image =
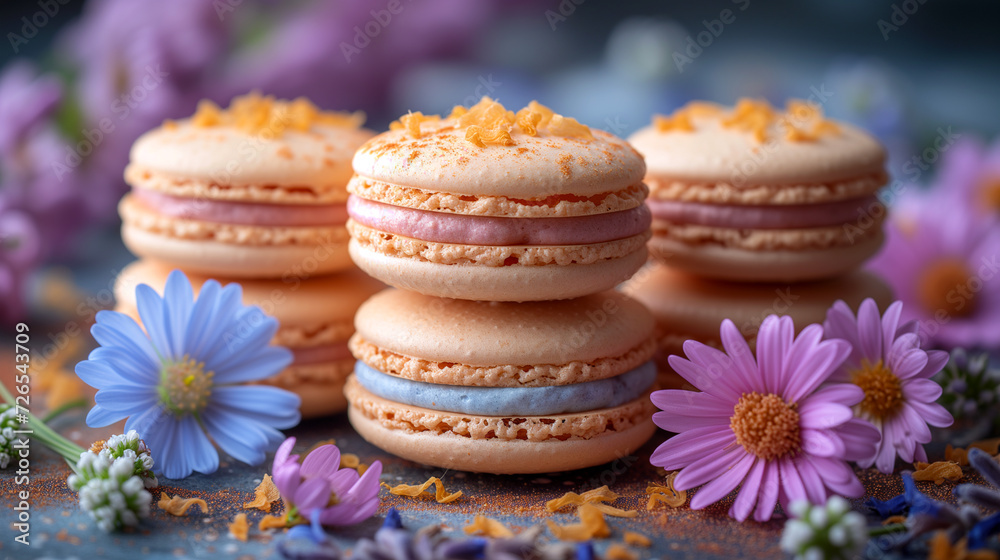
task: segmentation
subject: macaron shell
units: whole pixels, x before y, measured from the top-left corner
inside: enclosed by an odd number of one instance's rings
[[[127,248],[135,255],[159,260],[186,271],[238,278],[279,278],[304,274],[325,274],[352,269],[353,265],[347,249],[348,239],[346,229],[332,230],[333,238],[314,245],[246,245],[214,241],[176,238],[149,231],[127,224],[122,225],[122,238]]]
[[[184,179],[207,184],[240,186],[247,185],[309,188],[318,192],[335,191],[343,194],[341,200],[346,200],[344,186],[352,175],[350,160],[355,150],[374,134],[371,130],[313,124],[309,131],[284,130],[280,136],[266,129],[254,135],[231,127],[196,127],[186,118],[169,127],[159,127],[141,136],[132,147],[130,158],[132,164],[150,174]]]
[[[354,321],[358,335],[379,348],[420,359],[477,366],[509,365],[564,364],[575,361],[588,362],[623,356],[647,341],[653,329],[653,318],[641,304],[615,291],[597,293],[566,301],[547,301],[527,304],[443,299],[402,290],[386,290],[374,296],[359,308]]]
[[[496,474],[527,474],[569,471],[607,463],[631,454],[652,437],[657,428],[650,419],[621,432],[614,432],[588,439],[543,442],[476,440],[448,433],[440,434],[434,432],[408,433],[392,430],[350,408],[347,415],[355,430],[368,442],[394,455],[420,464],[447,469]]]
[[[665,264],[709,279],[750,282],[793,282],[825,279],[847,273],[860,267],[881,248],[884,238],[882,231],[877,230],[869,237],[859,240],[852,245],[815,249],[807,247],[801,250],[751,250],[713,245],[692,245],[662,236],[654,236],[649,243],[649,252]]]
[[[731,185],[738,187],[754,185],[795,185],[824,184],[884,173],[886,154],[879,142],[866,132],[849,124],[836,122],[841,132],[821,135],[813,141],[790,141],[785,139],[783,131],[776,124],[769,132],[769,140],[757,144],[749,133],[721,126],[716,120],[705,120],[692,132],[660,132],[652,125],[635,132],[628,141],[644,155],[649,175],[688,182]]]
[[[624,292],[645,305],[656,319],[662,348],[677,354],[684,340],[691,339],[703,342],[718,341],[720,325],[724,319],[731,319],[744,336],[753,342],[760,324],[768,314],[790,315],[799,331],[809,324],[824,322],[828,310],[839,298],[855,309],[865,298],[872,297],[883,311],[893,300],[892,291],[878,276],[863,270],[855,271],[839,277],[814,282],[757,284],[707,280],[657,263],[652,263],[622,287]],[[669,343],[662,344],[665,337]]]
[[[465,129],[453,129],[453,121],[446,120],[439,123],[424,123],[421,138],[414,138],[406,129],[384,132],[366,142],[356,153],[353,160],[354,171],[361,177],[381,182],[437,192],[474,196],[498,196],[531,200],[566,194],[587,197],[617,191],[641,182],[646,170],[642,157],[625,141],[604,131],[592,130],[593,139],[549,135],[529,136],[517,130],[511,131],[514,146],[491,145],[480,147],[467,140]]]
[[[369,442],[397,456],[436,467],[501,474],[552,472],[571,470],[605,463],[628,454],[637,449],[651,437],[656,429],[651,420],[653,408],[647,395],[620,407],[546,418],[519,418],[482,417],[441,412],[386,401],[367,392],[352,377],[347,382],[345,392],[350,403],[348,416],[355,429]]]
[[[603,260],[590,264],[575,264],[534,266],[518,265],[498,267],[455,264],[441,264],[410,258],[400,258],[386,255],[364,246],[356,239],[351,239],[349,246],[350,255],[356,265],[370,275],[392,286],[433,296],[489,301],[538,301],[574,298],[610,289],[629,278],[647,259],[647,251],[645,246],[619,258]]]
[[[348,326],[348,334],[341,339],[345,341],[353,331],[353,321],[356,310],[371,296],[385,288],[383,284],[355,270],[336,275],[321,275],[302,272],[299,276],[289,275],[279,280],[247,279],[238,281],[242,288],[244,305],[259,305],[265,312],[279,320],[281,328],[304,326],[314,329],[318,324],[343,323]],[[131,262],[123,269],[116,280],[115,293],[118,304],[135,308],[135,286],[140,283],[148,284],[159,293],[164,289],[168,275],[175,268],[168,264],[148,259]],[[204,282],[215,276],[185,271],[197,295]],[[226,286],[235,280],[222,278],[219,282]]]

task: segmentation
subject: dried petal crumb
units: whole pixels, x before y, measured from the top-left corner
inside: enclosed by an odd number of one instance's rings
[[[483,515],[476,515],[473,522],[462,529],[466,535],[480,534],[486,537],[495,538],[511,538],[515,534],[501,522]]]
[[[444,504],[453,502],[463,495],[463,491],[448,494],[444,487],[443,481],[436,477],[430,477],[427,481],[420,485],[415,485],[401,484],[391,487],[384,482],[380,484],[389,490],[391,494],[400,496],[417,497],[422,495],[432,485],[436,486],[436,491],[433,497],[439,503]],[[431,497],[430,492],[426,496]]]
[[[162,510],[174,516],[185,516],[187,512],[192,506],[197,505],[201,510],[203,514],[209,514],[209,509],[207,503],[202,498],[182,498],[179,496],[169,496],[165,491],[161,496],[158,502],[158,507]]]
[[[243,504],[243,509],[250,509],[255,508],[267,512],[272,509],[272,504],[280,499],[280,493],[269,474],[265,474],[261,482],[255,489],[255,498],[251,501]]]
[[[249,527],[245,513],[238,513],[228,527],[229,533],[242,542],[247,542]]]

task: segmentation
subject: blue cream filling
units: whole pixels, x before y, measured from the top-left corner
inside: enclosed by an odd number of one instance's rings
[[[387,400],[434,410],[486,416],[537,416],[574,413],[619,406],[639,397],[652,386],[657,376],[656,366],[651,361],[625,373],[611,378],[569,385],[538,387],[477,387],[435,384],[405,379],[386,374],[358,361],[354,369],[356,378],[367,391]]]

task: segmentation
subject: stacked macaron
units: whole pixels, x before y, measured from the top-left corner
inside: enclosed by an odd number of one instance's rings
[[[458,107],[446,118],[410,113],[361,147],[355,157],[348,206],[351,256],[361,269],[396,288],[373,297],[359,309],[350,346],[358,362],[346,388],[351,424],[370,442],[396,455],[433,466],[494,473],[552,472],[600,464],[632,452],[653,434],[649,392],[655,383],[653,319],[641,305],[610,289],[633,274],[645,261],[650,217],[643,203],[646,193],[643,159],[624,141],[533,103],[516,113],[487,98],[468,109]]]
[[[375,133],[362,128],[363,115],[319,111],[309,100],[283,101],[253,93],[235,98],[226,110],[204,100],[191,118],[167,122],[136,140],[124,175],[132,190],[120,202],[123,241],[141,260],[124,270],[117,291],[119,310],[134,314],[134,285],[142,282],[161,290],[169,270],[181,269],[197,288],[208,278],[243,284],[244,303],[255,304],[280,320],[280,328],[273,342],[290,348],[295,360],[287,370],[268,382],[296,391],[303,399],[304,418],[344,411],[342,388],[348,373],[346,343],[353,331],[350,319],[362,301],[380,289],[380,285],[355,271],[347,252],[347,182],[352,174],[350,162],[355,150]]]
[[[646,158],[653,234],[649,250],[665,267],[639,275],[626,290],[651,308],[657,316],[662,354],[679,353],[679,343],[686,338],[715,343],[720,322],[731,317],[752,343],[761,320],[770,313],[792,315],[799,327],[824,320],[826,309],[840,298],[855,306],[866,297],[874,297],[883,306],[889,303],[891,293],[880,279],[857,269],[882,246],[885,209],[874,194],[886,183],[885,151],[874,137],[855,127],[826,119],[817,104],[792,99],[783,110],[764,102],[743,99],[732,108],[704,102],[692,102],[669,116],[661,116],[628,139]]]

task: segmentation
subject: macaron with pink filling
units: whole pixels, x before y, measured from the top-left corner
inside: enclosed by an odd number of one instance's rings
[[[124,179],[133,188],[118,205],[123,222],[122,237],[129,250],[141,257],[149,257],[188,271],[238,278],[265,278],[328,273],[352,267],[347,251],[346,184],[352,174],[350,162],[355,150],[375,133],[362,128],[363,115],[320,111],[304,97],[289,102],[253,93],[234,99],[226,110],[204,100],[192,117],[166,123],[140,137],[133,146]]]
[[[653,124],[635,133],[628,141],[645,156],[650,197],[647,202],[653,218],[650,252],[670,266],[704,277],[744,282],[787,282],[830,278],[853,270],[878,251],[883,241],[882,224],[887,211],[874,194],[887,182],[885,151],[876,139],[859,128],[826,119],[818,105],[803,101],[790,100],[784,109],[774,108],[766,102],[743,99],[732,108],[705,102],[692,102],[671,115],[654,117]]]
[[[354,269],[337,275],[287,277],[283,279],[246,279],[240,281],[243,304],[256,306],[279,321],[279,327],[271,343],[288,348],[293,354],[293,363],[276,376],[263,382],[297,393],[301,398],[301,413],[304,419],[343,412],[348,404],[342,392],[345,382],[351,373],[355,362],[348,347],[348,341],[355,331],[353,322],[354,314],[366,299],[384,288],[382,284]],[[144,258],[130,264],[123,269],[115,284],[116,309],[140,321],[134,291],[137,284],[147,284],[161,294],[172,266]],[[196,295],[210,276],[187,272]],[[233,280],[216,278],[224,286]],[[253,320],[254,315],[248,315],[248,321]]]
[[[644,263],[651,215],[643,203],[648,191],[642,180],[646,168],[640,155],[624,141],[606,132],[594,130],[535,102],[515,113],[487,97],[471,108],[457,107],[446,118],[409,113],[359,149],[353,160],[355,174],[348,186],[351,196],[348,204],[351,256],[361,269],[392,286],[433,296],[490,301],[532,301],[574,298],[612,288],[635,272]]]

